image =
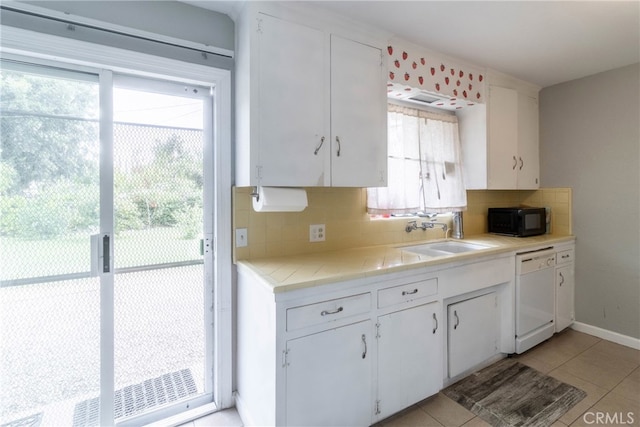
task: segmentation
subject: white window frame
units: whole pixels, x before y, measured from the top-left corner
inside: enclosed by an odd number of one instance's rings
[[[202,86],[212,87],[215,92],[216,104],[214,110],[214,142],[213,165],[205,163],[205,167],[213,167],[215,172],[213,231],[214,286],[213,343],[214,348],[213,387],[214,401],[208,412],[234,406],[232,383],[233,361],[232,310],[232,240],[231,235],[232,213],[231,199],[232,177],[231,115],[231,70],[209,67],[141,53],[5,26],[0,26],[1,36],[0,56],[5,57],[24,57],[38,60],[43,63],[51,61],[73,65],[77,67],[106,68],[110,71],[143,77],[172,80]],[[204,413],[208,408],[200,408],[199,412]]]

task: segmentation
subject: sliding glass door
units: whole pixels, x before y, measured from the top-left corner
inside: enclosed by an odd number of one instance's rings
[[[206,312],[204,308],[212,305],[212,287],[205,284],[203,248],[205,207],[205,180],[204,157],[206,141],[211,139],[212,100],[208,89],[116,75],[114,79],[114,103],[113,154],[115,226],[114,241],[114,327],[115,418],[124,417],[152,411],[164,405],[181,401],[184,408],[194,405],[191,398],[200,398],[210,390],[211,360],[212,350],[207,345]]]
[[[212,239],[203,218],[212,219],[210,195],[213,171],[204,167],[205,157],[211,154],[213,101],[208,88],[114,75],[107,71],[77,71],[4,61],[1,69],[0,241],[0,425],[101,425],[110,421],[141,423],[212,400],[212,283],[210,271],[213,257],[203,257],[201,249]]]

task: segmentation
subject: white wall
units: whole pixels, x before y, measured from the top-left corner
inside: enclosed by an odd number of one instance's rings
[[[213,46],[234,51],[234,25],[232,20],[226,15],[209,10],[196,7],[175,1],[77,1],[27,1],[23,2],[36,6],[132,28]]]
[[[0,19],[3,27],[14,27],[46,34],[129,50],[201,65],[223,69],[233,69],[233,55],[235,40],[235,26],[230,17],[224,14],[174,1],[30,1],[7,3],[8,9],[0,11]],[[14,10],[26,10],[33,13],[21,13]],[[102,31],[104,27],[116,31]],[[43,16],[52,17],[57,19],[48,19]],[[68,25],[68,21],[77,25]]]
[[[640,64],[625,67],[545,88],[540,93],[540,127],[541,187],[573,187],[573,231],[576,236],[576,321],[640,339],[640,147]]]

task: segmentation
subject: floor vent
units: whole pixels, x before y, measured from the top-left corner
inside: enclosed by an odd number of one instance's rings
[[[17,420],[1,425],[0,427],[39,427],[42,421],[43,413],[39,413],[34,415]]]
[[[188,396],[197,394],[197,388],[193,379],[190,369],[182,370],[167,374],[116,390],[114,396],[114,413],[115,419],[132,416],[155,407],[176,401]],[[74,410],[73,427],[88,427],[100,425],[99,414],[99,397],[77,403]]]

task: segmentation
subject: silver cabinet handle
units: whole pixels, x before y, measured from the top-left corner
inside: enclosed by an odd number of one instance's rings
[[[410,295],[418,293],[418,289],[417,288],[411,291],[403,291],[402,294],[403,296],[408,295]]]
[[[513,156],[514,165],[513,165],[512,169],[515,170],[517,166],[517,161],[516,156]]]
[[[523,161],[521,157],[519,157],[520,164],[519,169],[520,170],[522,170],[524,162]]]
[[[321,316],[336,314],[343,311],[343,307],[341,306],[336,309],[331,311],[325,310],[324,309],[321,313]]]
[[[362,359],[365,359],[367,354],[367,345],[366,338],[365,334],[362,334],[361,339],[364,345],[364,350],[362,354]]]
[[[562,286],[563,285],[565,280],[563,275],[560,271],[559,274],[561,280],[559,284],[559,286]]]
[[[438,321],[436,315],[436,313],[433,313],[433,319],[435,323],[435,325],[432,331],[433,334],[435,334],[438,328]]]
[[[456,322],[454,326],[454,330],[457,329],[458,325],[459,325],[459,318],[457,314],[457,312],[458,311],[454,310],[454,315]]]
[[[337,148],[337,157],[339,157],[341,153],[341,143],[339,137],[340,136],[336,136]]]
[[[322,136],[319,144],[316,148],[314,152],[314,155],[317,155],[323,144],[326,137]]]

